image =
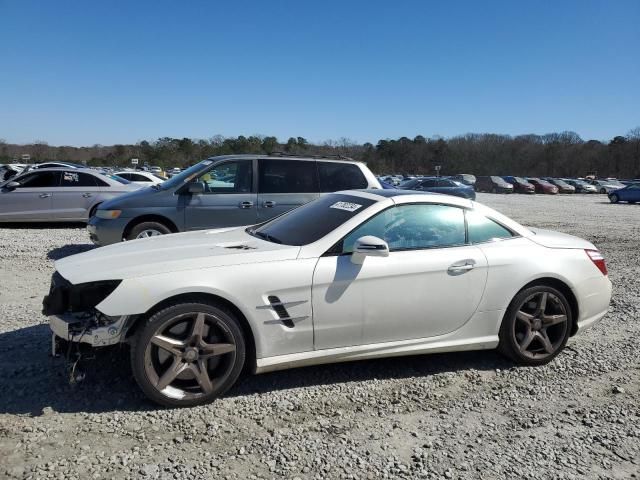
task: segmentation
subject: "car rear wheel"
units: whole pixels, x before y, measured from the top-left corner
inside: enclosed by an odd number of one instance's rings
[[[565,346],[570,335],[573,320],[571,308],[565,296],[559,291],[549,286],[539,285],[522,290],[512,301],[508,308],[502,323],[499,335],[499,351],[519,364],[534,366],[546,364],[558,355]]]
[[[149,221],[151,222],[143,222],[136,225],[131,229],[126,238],[127,240],[131,240],[145,238],[167,234],[171,233],[171,230],[165,225],[161,223],[157,222]]]
[[[612,194],[610,197],[610,202],[613,203],[617,203],[619,202],[619,198],[617,194]]]
[[[607,192],[605,188],[601,188],[599,192],[601,194],[606,194]]]
[[[245,343],[241,328],[235,316],[229,311],[217,305],[205,303],[181,303],[160,311],[153,315],[134,339],[131,350],[131,363],[134,376],[139,386],[150,399],[164,406],[175,407],[193,406],[211,402],[227,391],[238,379],[245,361]]]

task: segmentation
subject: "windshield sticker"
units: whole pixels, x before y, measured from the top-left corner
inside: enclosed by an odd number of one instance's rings
[[[79,181],[79,177],[77,173],[65,172],[64,173],[63,181],[77,182]]]
[[[357,210],[362,207],[362,205],[354,203],[346,202],[337,202],[330,206],[330,208],[333,208],[351,212],[353,212]]]

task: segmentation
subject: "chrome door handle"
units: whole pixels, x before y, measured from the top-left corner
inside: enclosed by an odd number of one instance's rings
[[[475,261],[471,259],[467,259],[453,264],[447,269],[448,274],[454,276],[463,274],[471,270],[475,267]]]
[[[272,208],[276,206],[276,202],[274,201],[267,201],[263,202],[263,207],[268,208]]]
[[[88,198],[92,196],[92,193],[83,193],[83,195],[81,195],[85,198]]]
[[[253,202],[249,201],[244,201],[239,203],[239,208],[246,209],[253,207]]]
[[[44,193],[39,195],[39,198],[47,198],[51,197],[51,194],[47,193]]]

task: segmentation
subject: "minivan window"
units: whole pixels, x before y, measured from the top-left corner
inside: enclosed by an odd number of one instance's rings
[[[318,172],[320,187],[320,192],[334,192],[342,190],[360,189],[364,189],[368,188],[368,183],[364,175],[358,166],[351,163],[339,162],[329,162],[317,161]]]
[[[259,159],[259,172],[258,193],[313,193],[319,191],[318,182],[318,176],[316,168],[315,161],[280,160],[264,159]]]
[[[253,164],[252,160],[241,160],[239,161],[231,161],[218,164],[212,169],[199,176],[196,181],[204,184],[204,194],[219,193],[244,193],[251,192],[252,188],[253,170]]]
[[[202,161],[197,164],[190,167],[184,170],[180,173],[171,177],[170,179],[159,185],[163,190],[175,188],[179,187],[188,182],[192,180],[203,170],[209,166],[213,164],[213,160],[208,159]]]

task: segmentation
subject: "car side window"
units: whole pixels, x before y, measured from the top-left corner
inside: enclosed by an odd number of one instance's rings
[[[62,180],[60,186],[63,187],[96,187],[97,184],[93,176],[85,173],[74,171],[63,171],[62,174]]]
[[[458,246],[465,244],[465,225],[463,208],[434,204],[410,204],[390,208],[378,214],[358,227],[344,238],[342,253],[351,253],[357,239],[367,235],[372,235],[382,239],[388,243],[390,251],[410,250],[430,248]]]
[[[212,169],[201,175],[196,181],[203,183],[205,188],[204,194],[221,193],[248,193],[252,191],[253,173],[253,162],[249,160],[236,161],[228,162],[217,165]]]
[[[150,182],[152,181],[148,178],[142,175],[138,174],[130,174],[130,178],[127,179],[131,181],[146,182]]]
[[[128,173],[119,173],[118,176],[125,179],[130,181],[132,176]]]
[[[340,162],[329,162],[317,161],[317,165],[319,181],[320,192],[334,192],[343,190],[360,189],[364,189],[368,188],[368,183],[364,175],[358,166],[350,163]]]
[[[55,171],[51,171],[47,172],[35,172],[22,178],[18,180],[21,188],[48,188],[55,187],[59,186],[59,182],[60,176],[59,172]]]
[[[468,242],[472,244],[484,243],[501,239],[511,238],[515,235],[508,229],[485,216],[473,210],[468,210],[465,212],[468,232]]]
[[[425,180],[419,185],[424,188],[429,188],[436,187],[437,185],[436,181],[434,180]]]
[[[267,194],[274,193],[317,193],[319,190],[316,166],[314,161],[280,160],[267,159],[259,159],[259,173],[258,192]]]

